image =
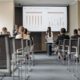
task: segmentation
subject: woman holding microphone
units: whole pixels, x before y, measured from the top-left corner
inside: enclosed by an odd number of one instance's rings
[[[47,47],[47,53],[50,55],[48,56],[52,55],[52,48],[53,38],[53,34],[51,30],[51,27],[48,27],[46,34]]]

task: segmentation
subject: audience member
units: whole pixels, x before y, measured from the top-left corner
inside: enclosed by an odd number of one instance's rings
[[[10,37],[10,32],[8,32],[6,27],[3,27],[2,30],[1,35],[9,35]]]
[[[80,34],[80,29],[76,30],[78,29],[74,29],[73,34],[71,37],[71,39],[78,39],[80,36],[78,33],[79,32]],[[76,53],[75,56],[78,57],[74,60],[78,62],[79,62],[79,57]],[[80,53],[79,52],[79,54],[80,54]]]
[[[13,31],[13,36],[15,36],[19,34],[19,28],[16,24]]]
[[[25,34],[27,39],[30,40],[30,36],[28,31],[25,27],[24,31],[24,35]]]
[[[19,29],[19,34],[16,35],[16,39],[22,39],[20,38],[24,39],[27,39],[27,35],[25,34],[24,33],[24,27],[20,26]]]
[[[65,28],[61,28],[60,34],[59,35],[56,41],[56,44],[59,45],[59,41],[63,41],[65,39],[69,39],[69,37],[70,36],[66,35],[66,29]],[[66,57],[66,54],[65,53],[63,54],[62,52],[58,52],[58,56],[60,59],[64,59],[65,61]],[[57,49],[58,49],[58,48],[57,47]]]
[[[69,39],[69,37],[70,36],[66,35],[66,29],[65,28],[61,28],[60,34],[59,35],[56,41],[57,46],[59,44],[59,40],[63,40],[62,41],[65,39]]]
[[[76,29],[74,29],[73,34],[71,37],[73,39],[78,39],[80,36],[79,34],[78,36],[78,30]]]

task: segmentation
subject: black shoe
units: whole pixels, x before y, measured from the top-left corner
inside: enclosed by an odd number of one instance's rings
[[[79,58],[77,58],[76,57],[75,62],[78,62],[79,64]]]
[[[66,57],[64,57],[64,61],[66,61]]]

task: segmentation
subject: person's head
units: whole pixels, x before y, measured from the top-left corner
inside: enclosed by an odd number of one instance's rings
[[[3,27],[2,30],[2,34],[6,34],[10,36],[10,32],[8,32],[6,27]]]
[[[19,27],[19,32],[20,34],[24,33],[24,27],[22,26]]]
[[[48,30],[46,31],[51,32],[51,27],[48,27]]]
[[[24,32],[25,35],[26,33],[27,35],[28,31],[25,27]]]
[[[74,29],[74,33],[73,31],[74,35],[78,35],[78,30],[76,29]]]
[[[66,29],[65,28],[61,28],[61,34],[65,34],[66,33]]]
[[[2,30],[3,33],[7,33],[7,28],[5,27],[3,27]]]

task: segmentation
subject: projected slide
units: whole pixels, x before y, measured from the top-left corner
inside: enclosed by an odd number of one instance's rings
[[[23,26],[27,28],[29,31],[34,32],[43,32],[47,30],[47,26],[48,28],[50,26],[53,32],[54,30],[55,32],[58,31],[60,31],[60,29],[64,27],[67,31],[67,7],[31,7],[33,6],[30,7],[26,6],[28,7],[23,7]]]

